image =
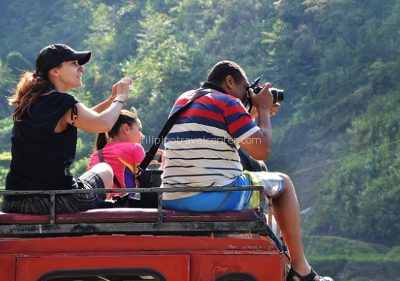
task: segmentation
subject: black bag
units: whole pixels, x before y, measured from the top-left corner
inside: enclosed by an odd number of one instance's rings
[[[129,197],[129,194],[125,194],[123,197],[116,199],[116,206],[119,207],[144,208],[158,208],[158,193],[154,192],[150,192],[146,193],[142,192],[144,193],[140,193],[140,200]],[[136,177],[139,183],[139,188],[143,188],[160,187],[161,183],[161,178],[162,170],[145,170]]]
[[[137,179],[139,183],[139,187],[141,188],[160,187],[161,183],[161,178],[162,170],[146,170],[137,175]]]

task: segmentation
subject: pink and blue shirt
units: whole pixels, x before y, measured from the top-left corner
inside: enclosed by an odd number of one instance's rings
[[[107,144],[103,149],[104,162],[108,163],[112,168],[115,176],[123,188],[134,188],[138,186],[136,181],[135,174],[137,170],[137,166],[141,163],[145,156],[145,152],[142,145],[134,143],[118,141],[116,141]],[[100,162],[97,151],[92,154],[89,165],[89,169],[93,167],[96,164]],[[113,188],[118,188],[114,183]],[[113,196],[117,194],[107,194]]]

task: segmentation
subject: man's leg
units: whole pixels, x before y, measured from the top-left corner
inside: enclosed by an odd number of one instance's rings
[[[302,275],[306,275],[310,273],[311,268],[306,259],[304,254],[301,233],[300,208],[293,184],[291,180],[287,175],[279,173],[279,174],[284,180],[284,187],[282,193],[277,197],[272,200],[272,212],[281,230],[285,242],[288,248],[290,255],[292,268]]]

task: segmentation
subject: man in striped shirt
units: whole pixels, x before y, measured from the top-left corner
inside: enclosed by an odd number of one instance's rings
[[[290,253],[292,264],[287,280],[329,281],[333,279],[321,277],[312,270],[304,255],[300,231],[300,210],[294,187],[289,177],[283,173],[260,172],[248,173],[243,171],[238,152],[239,146],[243,149],[253,158],[259,160],[266,160],[270,152],[272,141],[272,131],[270,119],[280,107],[279,103],[273,103],[273,97],[270,91],[271,83],[263,84],[263,89],[257,95],[251,90],[245,73],[239,65],[231,61],[219,61],[210,71],[207,81],[198,89],[185,92],[177,100],[171,111],[171,115],[186,104],[193,96],[203,93],[199,98],[195,99],[179,117],[164,140],[165,148],[165,164],[161,187],[186,187],[239,186],[251,185],[250,177],[255,178],[263,184],[268,194],[273,199],[273,213],[280,227]],[[254,194],[250,191],[232,191],[230,192],[174,192],[163,194],[163,203],[165,208],[186,211],[225,211],[251,208],[251,199]],[[255,109],[257,118],[257,124],[243,105],[249,97]]]
[[[239,65],[230,61],[221,61],[215,65],[209,74],[207,82],[199,89],[188,91],[182,94],[177,100],[171,111],[171,115],[183,106],[195,95],[201,91],[207,93],[193,102],[179,117],[165,139],[165,165],[162,177],[162,187],[184,187],[235,186],[250,185],[249,176],[242,173],[242,166],[238,152],[240,146],[256,159],[263,160],[268,158],[272,140],[272,133],[270,117],[279,108],[279,104],[273,104],[273,99],[269,89],[272,85],[267,83],[262,91],[256,95],[248,90],[249,84],[245,73]],[[252,192],[241,192],[225,193],[218,192],[212,193],[185,192],[165,193],[163,199],[166,208],[196,211],[218,211],[243,209],[249,207]],[[258,114],[257,125],[244,106],[249,93]],[[283,188],[283,180],[278,174],[268,173],[274,182],[278,182],[278,188]]]

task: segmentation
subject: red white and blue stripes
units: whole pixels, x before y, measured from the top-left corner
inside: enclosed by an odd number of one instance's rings
[[[242,166],[237,151],[240,142],[259,130],[238,98],[210,89],[210,93],[196,99],[178,119],[164,140],[166,161],[164,170],[162,187],[185,187],[224,186],[234,181],[242,173]],[[171,114],[187,103],[188,100],[198,91],[194,90],[185,93],[180,96],[172,109]],[[198,193],[165,193],[163,199],[168,200],[192,196]]]

